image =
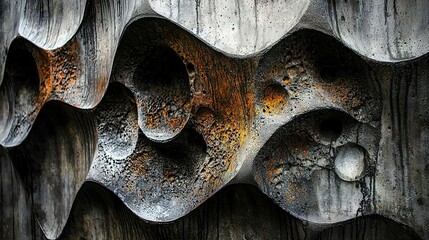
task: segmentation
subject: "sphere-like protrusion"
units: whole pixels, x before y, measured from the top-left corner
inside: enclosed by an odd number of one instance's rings
[[[364,149],[360,146],[356,144],[349,143],[341,148],[337,155],[335,159],[334,168],[336,173],[342,180],[347,181],[356,181],[360,179],[365,175],[366,169],[365,154]]]

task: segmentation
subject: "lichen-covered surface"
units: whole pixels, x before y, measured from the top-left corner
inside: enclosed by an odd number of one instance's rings
[[[0,235],[4,239],[79,239],[164,238],[179,239],[297,239],[314,238],[329,239],[380,238],[429,239],[429,51],[429,7],[427,1],[294,1],[157,1],[104,1],[98,0],[54,1],[0,1],[0,190],[1,222]],[[251,191],[239,184],[222,191],[226,186],[237,183],[253,184]],[[258,233],[256,225],[263,225]]]

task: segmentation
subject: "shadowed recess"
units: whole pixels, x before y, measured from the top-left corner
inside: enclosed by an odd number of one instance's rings
[[[13,42],[9,50],[6,62],[5,72],[3,82],[0,88],[0,143],[4,146],[13,146],[19,144],[27,135],[37,114],[39,91],[39,76],[36,64],[31,52],[30,45],[21,38]]]
[[[96,149],[97,138],[95,125],[91,111],[79,110],[59,102],[48,102],[42,109],[30,133],[23,143],[17,147],[8,149],[10,156],[31,194],[31,199],[37,219],[46,236],[51,239],[58,237],[66,223],[74,198],[84,181]]]
[[[131,212],[113,193],[94,183],[85,183],[79,193],[74,204],[70,217],[63,234],[60,239],[64,240],[79,239],[180,239],[188,240],[197,239],[223,239],[227,240],[240,239],[273,239],[292,240],[309,239],[330,240],[367,239],[365,240],[417,239],[416,234],[409,228],[383,217],[375,216],[362,217],[329,228],[323,227],[314,228],[301,220],[295,218],[281,209],[253,186],[240,184],[228,186],[217,193],[196,209],[185,216],[173,222],[161,224],[152,224],[140,219]]]
[[[150,18],[144,18],[131,23],[124,33],[115,56],[111,81],[123,83],[133,94],[136,100],[139,127],[142,131],[133,154],[119,161],[109,157],[101,157],[98,166],[91,168],[91,180],[101,183],[116,193],[136,215],[147,220],[156,221],[170,221],[182,216],[196,207],[225,185],[236,173],[243,159],[237,157],[249,132],[249,121],[254,116],[252,91],[253,87],[252,72],[256,61],[229,58],[215,51],[181,28],[166,20]],[[158,138],[151,137],[150,133],[161,133]]]
[[[370,65],[364,60],[330,36],[313,30],[300,30],[285,38],[277,44],[264,55],[259,62],[255,74],[256,95],[258,104],[256,107],[258,112],[262,112],[261,118],[270,117],[268,122],[274,121],[276,125],[283,124],[294,116],[320,108],[336,108],[349,114],[360,121],[366,122],[376,120],[380,117],[379,90]]]

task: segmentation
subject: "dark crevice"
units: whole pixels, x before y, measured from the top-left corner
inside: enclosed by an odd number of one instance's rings
[[[30,51],[31,46],[22,39],[18,39],[13,42],[8,52],[8,56],[6,61],[4,79],[0,91],[0,143],[6,146],[15,145],[21,141],[26,135],[31,127],[32,121],[36,116],[36,111],[38,107],[39,87],[39,75],[36,63]]]

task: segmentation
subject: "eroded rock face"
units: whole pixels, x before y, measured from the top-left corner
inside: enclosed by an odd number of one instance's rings
[[[376,239],[380,235],[388,240],[390,230],[402,236],[429,238],[429,59],[429,7],[426,1],[386,1],[216,1],[102,1],[0,1],[0,119],[1,195],[2,221],[1,236],[6,239],[42,238],[39,227],[47,238],[75,239],[100,235],[109,238],[167,238],[151,224],[142,224],[138,218],[155,223],[175,222],[164,226],[165,231],[192,239],[221,237],[225,239],[294,238],[339,236],[339,231],[354,231],[354,222],[378,222],[383,230],[371,227],[359,236]],[[242,205],[250,209],[257,206],[252,224],[260,224],[259,219],[268,219],[261,204],[272,200],[284,212],[287,223],[295,222],[294,232],[274,232],[280,222],[275,222],[259,234],[243,225],[242,217],[253,218],[251,213],[239,210],[227,214],[226,205],[238,206],[244,197],[249,201]],[[253,184],[250,194],[227,191],[225,203],[218,212],[224,227],[237,229],[214,233],[213,219],[199,220],[193,209],[210,209],[205,205],[215,193],[231,184]],[[129,225],[150,230],[125,232]],[[410,227],[404,232],[395,232],[400,224]],[[176,231],[179,223],[193,229]],[[127,211],[127,220],[119,221],[122,211]],[[74,229],[82,229],[86,236],[73,233]],[[203,224],[206,232],[194,231]],[[257,189],[271,200],[260,197]],[[16,221],[24,223],[16,228]],[[342,227],[331,227],[339,222]]]

